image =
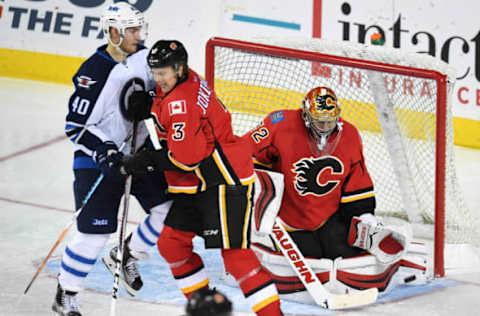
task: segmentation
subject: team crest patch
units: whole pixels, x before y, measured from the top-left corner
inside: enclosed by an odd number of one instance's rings
[[[187,112],[186,105],[186,101],[184,100],[176,100],[178,101],[173,101],[169,103],[168,102],[169,113],[170,115],[181,114],[186,114]]]
[[[284,115],[283,111],[277,111],[279,112],[272,113],[270,116],[272,123],[274,124],[284,120]]]
[[[97,81],[92,80],[90,77],[83,75],[76,77],[78,85],[78,86],[84,88],[89,89],[90,87],[90,86],[94,85]]]

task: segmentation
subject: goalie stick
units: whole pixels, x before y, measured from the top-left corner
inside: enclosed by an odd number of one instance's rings
[[[378,296],[378,288],[372,288],[346,294],[334,294],[329,292],[322,284],[306,261],[303,255],[288,233],[277,218],[273,227],[271,235],[280,249],[282,253],[316,303],[323,308],[337,310],[367,305],[375,302]]]

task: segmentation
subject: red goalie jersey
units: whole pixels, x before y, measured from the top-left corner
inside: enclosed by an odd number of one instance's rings
[[[328,153],[323,152],[319,156],[319,151],[314,149],[315,145],[309,135],[302,116],[302,109],[297,110],[284,110],[270,113],[258,127],[244,136],[249,139],[252,145],[255,158],[259,163],[265,165],[274,171],[280,172],[284,175],[285,189],[279,216],[289,230],[315,230],[322,226],[332,214],[338,211],[344,216],[348,224],[352,216],[358,216],[364,213],[374,213],[375,201],[372,181],[365,165],[360,135],[354,126],[340,118],[338,122],[339,126],[328,139],[327,143]]]
[[[248,142],[234,135],[231,126],[231,115],[208,86],[207,82],[190,68],[187,80],[181,83],[165,96],[157,86],[157,96],[151,110],[156,116],[159,124],[165,133],[159,132],[159,136],[167,139],[170,161],[179,168],[192,173],[186,173],[171,171],[165,171],[170,193],[188,193],[193,194],[199,191],[204,191],[209,187],[220,184],[248,184],[253,182],[255,178]]]

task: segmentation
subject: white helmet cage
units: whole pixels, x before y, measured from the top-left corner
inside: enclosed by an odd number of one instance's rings
[[[133,6],[127,2],[118,2],[108,6],[105,10],[101,18],[102,23],[102,27],[104,35],[108,40],[108,42],[117,48],[119,48],[123,40],[125,33],[125,28],[136,27],[141,26],[144,34],[142,38],[144,40],[146,39],[147,31],[147,25],[144,19],[143,13]],[[119,43],[113,43],[110,34],[110,29],[111,27],[118,29],[120,35],[120,39]]]

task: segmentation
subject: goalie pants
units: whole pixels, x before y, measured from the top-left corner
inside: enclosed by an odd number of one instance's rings
[[[206,248],[221,248],[225,268],[237,281],[249,304],[257,315],[267,316],[282,315],[280,308],[278,293],[269,273],[264,269],[251,249],[245,249],[248,243],[247,237],[253,192],[253,185],[245,186],[229,186],[222,185],[194,195],[180,194],[174,196],[173,204],[165,221],[165,226],[157,242],[159,252],[168,263],[172,273],[179,287],[188,299],[197,290],[210,285],[201,257],[193,251],[192,239],[197,235],[204,238]]]
[[[318,258],[334,259],[338,257],[344,257],[344,258],[356,256],[365,252],[359,248],[349,246],[347,242],[350,222],[346,224],[339,212],[335,212],[323,226],[314,231],[307,231],[303,230],[288,232],[305,257]]]

